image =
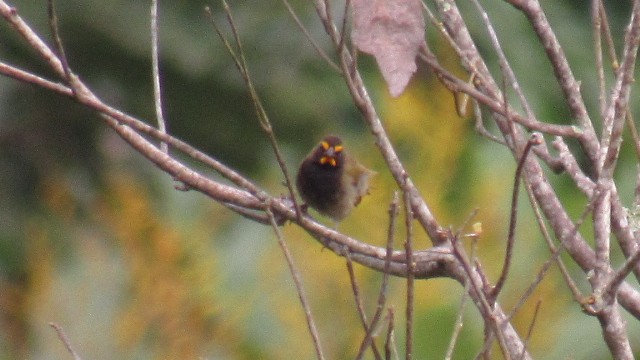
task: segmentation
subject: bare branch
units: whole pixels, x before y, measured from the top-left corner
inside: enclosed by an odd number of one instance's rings
[[[267,136],[269,140],[282,173],[285,179],[285,183],[291,197],[298,219],[302,217],[302,212],[295,195],[290,174],[285,162],[267,113],[257,92],[252,82],[245,56],[241,40],[228,4],[226,0],[222,0],[223,8],[229,24],[231,28],[237,50],[235,51],[218,26],[217,26],[211,10],[207,7],[205,9],[215,29],[235,63],[243,79],[248,90],[257,116],[261,127]]]
[[[389,217],[390,219],[388,228],[386,252],[385,262],[382,282],[378,298],[376,311],[371,322],[368,327],[367,331],[359,349],[356,359],[361,359],[364,355],[365,351],[373,340],[373,333],[381,317],[385,307],[386,301],[386,295],[389,275],[395,235],[396,221],[399,210],[399,199],[396,192],[389,208]]]
[[[4,1],[0,1],[0,15],[5,18],[8,24],[12,26],[28,43],[33,49],[37,51],[41,58],[43,58],[62,79],[66,78],[66,74],[63,65],[56,55],[31,29],[22,19],[18,14],[16,9],[7,5]]]
[[[594,277],[595,287],[600,287],[602,282],[607,275],[609,270],[610,258],[611,202],[611,181],[602,182],[601,180],[597,189],[592,198],[593,206],[593,221],[595,245],[596,266],[594,268],[595,273]]]
[[[541,213],[540,204],[538,203],[529,186],[526,186],[527,194],[532,205],[536,219],[544,239],[551,252],[551,255],[538,272],[536,279],[532,281],[528,288],[523,294],[518,302],[509,313],[508,318],[511,319],[519,310],[523,306],[525,302],[531,295],[535,289],[541,282],[552,264],[556,262],[567,285],[571,291],[575,299],[578,303],[582,303],[584,298],[569,273],[560,255],[564,246],[562,242],[556,247],[553,242],[550,235]],[[590,212],[591,208],[587,207],[578,221],[576,225],[576,231]]]
[[[488,95],[472,86],[465,81],[457,77],[440,65],[436,57],[424,47],[423,51],[418,54],[420,58],[439,76],[443,84],[450,90],[455,93],[463,93],[467,94],[496,114],[499,114],[509,118],[513,121],[533,131],[538,131],[546,134],[578,138],[582,136],[581,130],[573,126],[560,125],[550,124],[538,121],[534,119],[529,119],[514,112],[508,107],[509,112],[505,113],[504,103],[502,97],[495,97]]]
[[[454,236],[452,242],[452,251],[460,263],[464,272],[463,279],[470,282],[470,294],[481,313],[485,322],[485,332],[493,334],[498,338],[501,350],[506,357],[510,358],[509,354],[516,350],[518,354],[522,349],[522,344],[517,336],[503,327],[509,327],[509,323],[504,323],[499,319],[504,316],[497,303],[491,303],[488,299],[478,271],[475,271],[468,258],[458,238]]]
[[[505,76],[506,81],[508,81],[510,86],[512,87],[518,96],[521,104],[529,120],[535,119],[536,117],[521,89],[516,77],[503,51],[494,28],[490,20],[488,15],[478,0],[473,0],[474,4],[480,13],[483,21],[488,31],[491,43],[498,57],[501,68]],[[506,99],[506,90],[503,95]]]
[[[405,217],[406,239],[405,245],[406,259],[408,272],[407,276],[406,297],[406,344],[405,348],[406,360],[411,360],[413,356],[413,331],[414,309],[414,270],[413,247],[413,212],[411,208],[410,201],[408,194],[404,192],[403,201],[405,209]]]
[[[387,331],[387,335],[385,343],[385,359],[390,360],[393,353],[395,359],[399,359],[395,342],[394,319],[394,313],[393,308],[389,308],[387,314],[388,326]]]
[[[564,170],[572,179],[576,185],[588,198],[592,197],[596,185],[590,178],[586,176],[579,166],[575,158],[564,141],[562,137],[556,137],[552,144],[554,148],[558,151],[559,159],[563,166]]]
[[[303,33],[320,57],[331,67],[336,71],[341,72],[340,68],[326,53],[318,44],[311,35],[308,30],[300,20],[295,11],[291,5],[288,0],[282,0],[289,13],[299,28]]]
[[[470,281],[466,280],[464,283],[464,291],[461,297],[460,305],[459,305],[457,317],[447,350],[444,359],[449,360],[452,358],[455,347],[460,333],[463,327],[463,323],[464,311],[466,307],[467,300],[469,297],[470,285]],[[472,261],[476,260],[477,237],[473,237],[471,256]]]
[[[375,109],[360,75],[356,68],[352,58],[346,51],[341,54],[341,65],[344,73],[350,75],[345,77],[347,85],[358,108],[363,115],[370,129],[376,140],[376,143],[390,171],[401,190],[409,195],[412,209],[416,218],[436,245],[443,244],[446,240],[441,236],[445,233],[441,228],[430,209],[409,176],[398,156]],[[334,28],[333,24],[325,24],[325,27]]]
[[[602,45],[602,37],[601,39],[603,17],[604,15],[600,12],[604,10],[601,6],[600,0],[593,0],[591,10],[595,55],[595,63],[599,88],[599,97],[598,95],[600,110],[600,114],[601,118],[604,118],[607,105],[606,102],[606,86],[603,62]]]
[[[47,2],[49,21],[50,26],[54,42],[56,46],[58,52],[58,56],[61,62],[65,74],[64,79],[69,83],[72,79],[72,74],[68,62],[62,41],[59,31],[58,20],[54,5],[53,0],[48,0]]]
[[[294,264],[293,258],[269,205],[265,211],[269,217],[271,225],[278,240],[278,243],[282,250],[286,260],[296,288],[299,299],[304,310],[305,316],[310,334],[311,334],[317,358],[321,360],[325,359],[320,341],[319,334],[312,315],[311,310],[303,285],[301,276]]]
[[[492,141],[502,145],[506,146],[506,142],[490,133],[486,128],[483,121],[482,116],[482,112],[480,107],[477,101],[473,101],[473,105],[475,121],[475,130],[482,136]]]
[[[511,4],[522,11],[529,20],[542,44],[553,67],[555,75],[564,94],[568,106],[574,121],[579,125],[583,132],[583,137],[580,139],[587,155],[593,163],[596,163],[599,151],[596,138],[595,131],[580,92],[580,82],[576,80],[566,57],[564,51],[550,25],[545,14],[538,1],[506,0]]]
[[[640,45],[640,11],[638,3],[634,2],[633,10],[628,28],[626,33],[621,65],[616,74],[616,80],[611,97],[610,103],[603,120],[604,126],[603,130],[601,154],[598,159],[598,173],[605,179],[611,179],[613,174],[618,157],[622,140],[622,133],[624,126],[624,119],[627,114],[631,87],[634,81],[634,72],[638,49]]]
[[[524,357],[524,353],[531,337],[536,320],[539,313],[541,303],[541,299],[536,302],[536,306],[535,308],[533,317],[527,332],[523,349],[523,353],[521,354],[519,358],[521,359]]]
[[[352,260],[347,249],[344,255],[346,259],[347,268],[354,297],[356,303],[356,307],[359,315],[361,323],[365,332],[369,331],[368,321],[362,302],[360,295],[359,287],[356,280],[355,273]],[[375,342],[372,340],[371,345],[372,351],[376,359],[381,359],[381,356]]]
[[[63,343],[67,349],[67,350],[72,356],[74,360],[82,360],[82,359],[79,354],[75,351],[72,345],[64,331],[64,329],[59,325],[55,323],[52,322],[48,324],[56,331],[56,332],[59,338]]]
[[[615,296],[621,283],[623,282],[625,277],[637,266],[638,261],[640,258],[640,250],[637,250],[634,254],[627,259],[620,269],[616,271],[614,275],[609,279],[607,283],[603,286],[604,292],[609,293],[610,296]]]
[[[501,274],[495,286],[491,291],[489,295],[491,302],[494,302],[502,289],[508,275],[513,255],[513,247],[515,240],[515,231],[517,219],[518,196],[519,192],[521,177],[523,168],[530,151],[533,146],[541,144],[542,139],[542,135],[538,133],[531,134],[531,136],[525,147],[519,160],[514,177],[514,186],[512,196],[511,212],[505,257],[504,263]]]
[[[152,71],[154,94],[154,98],[156,117],[159,131],[163,133],[167,133],[166,124],[163,112],[162,97],[159,64],[159,53],[158,44],[159,40],[158,19],[158,0],[152,0],[151,7],[151,12],[150,16],[151,20],[151,36],[152,58]],[[162,151],[166,153],[169,151],[167,143],[163,142],[160,145]]]

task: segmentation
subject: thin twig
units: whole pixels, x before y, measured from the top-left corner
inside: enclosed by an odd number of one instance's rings
[[[82,360],[82,359],[79,355],[74,349],[72,345],[64,331],[64,329],[59,325],[55,323],[51,322],[48,324],[55,330],[59,338],[63,343],[65,346],[67,350],[72,356],[74,360]]]
[[[535,146],[532,150],[537,157],[542,161],[556,174],[562,173],[565,169],[564,165],[559,157],[556,157],[550,154],[547,144],[544,138],[542,138],[542,142],[541,146]]]
[[[532,335],[535,324],[539,313],[541,302],[541,300],[537,300],[532,320],[529,326],[526,337],[525,336],[522,352],[519,358],[519,359],[523,359],[525,355],[526,349]]]
[[[75,99],[82,104],[92,109],[134,129],[157,139],[168,143],[174,148],[179,150],[195,160],[199,161],[208,166],[230,181],[254,195],[260,200],[264,201],[267,197],[265,192],[246,178],[216,159],[200,151],[183,141],[167,134],[162,133],[156,128],[147,124],[142,121],[124,113],[104,103],[94,95],[86,90],[81,93],[75,93],[72,88],[60,84],[26,72],[22,70],[0,62],[0,73],[4,74],[17,80],[32,84],[55,92],[62,95]]]
[[[592,198],[593,208],[593,216],[594,246],[596,262],[593,271],[592,282],[593,288],[598,289],[602,285],[602,281],[607,277],[610,269],[611,235],[611,189],[613,182],[609,179],[599,179],[597,189]]]
[[[605,7],[602,0],[596,0],[599,4],[599,13],[602,23],[602,29],[604,36],[605,43],[607,47],[612,69],[616,72],[619,67],[619,62],[617,58],[617,54],[615,48],[615,44],[612,36],[611,29]]]
[[[543,279],[553,263],[557,263],[566,282],[573,295],[575,301],[584,306],[584,297],[579,290],[577,286],[569,274],[560,257],[561,254],[565,247],[565,242],[576,234],[581,226],[593,209],[593,201],[586,206],[578,220],[577,220],[568,236],[556,246],[552,242],[540,213],[540,207],[538,203],[528,187],[527,187],[530,200],[533,206],[535,216],[547,244],[551,251],[551,254],[538,272],[536,277],[507,316],[507,321],[510,321],[524,304]]]
[[[624,280],[624,279],[637,265],[640,258],[640,248],[634,254],[627,258],[625,262],[620,269],[616,271],[614,275],[608,279],[608,281],[603,287],[605,293],[609,293],[613,297],[617,291],[620,285]]]
[[[431,10],[425,3],[424,0],[422,2],[423,9],[426,13],[433,26],[434,25],[447,41],[447,42],[452,48],[456,52],[457,56],[461,58],[463,57],[462,50],[448,32],[443,24],[443,22],[436,18],[436,17]],[[473,73],[471,74],[475,77]]]
[[[150,17],[151,19],[151,36],[152,58],[152,71],[154,95],[154,100],[156,116],[159,131],[163,133],[167,133],[166,124],[163,112],[162,96],[159,66],[159,45],[158,47],[159,40],[158,17],[158,0],[152,0],[151,5]],[[160,149],[164,152],[168,154],[168,144],[165,142],[161,142]]]
[[[352,293],[353,292],[357,310],[360,318],[361,323],[365,332],[369,332],[367,317],[363,306],[359,288],[356,278],[352,260],[348,249],[345,249],[345,255],[347,268],[352,289]],[[375,342],[371,342],[372,353],[373,352],[376,359],[381,359],[381,356]]]
[[[347,41],[346,42],[347,33],[348,29],[347,28],[349,16],[348,15],[348,11],[350,7],[351,3],[351,0],[345,0],[345,5],[344,7],[342,23],[340,33],[340,42],[338,46],[338,54],[341,54],[345,49]]]
[[[272,212],[270,206],[267,206],[266,211],[270,219],[271,225],[278,240],[278,243],[282,250],[286,260],[296,288],[300,302],[304,310],[306,320],[313,342],[317,358],[320,360],[325,359],[320,341],[319,335],[312,315],[310,306],[306,296],[302,281],[301,275],[296,268],[291,254],[283,236]]]
[[[222,203],[222,205],[235,212],[245,218],[256,222],[265,225],[270,225],[270,221],[269,216],[265,213],[263,209],[257,209],[247,208],[230,203]],[[287,219],[278,213],[273,215],[276,217],[276,223],[280,226],[285,225]]]
[[[466,279],[464,285],[464,291],[461,297],[460,305],[459,305],[457,317],[447,350],[445,356],[445,360],[449,360],[452,358],[455,347],[460,333],[461,333],[463,326],[464,311],[465,311],[467,300],[469,297],[470,283],[469,279]],[[478,236],[473,236],[472,239],[471,257],[472,261],[475,261],[476,255]],[[461,226],[460,233],[462,230]]]
[[[419,58],[438,75],[443,85],[451,91],[455,93],[463,92],[469,95],[480,103],[488,107],[490,111],[503,115],[533,131],[538,131],[547,134],[575,138],[579,138],[583,136],[582,131],[574,126],[559,125],[542,122],[522,116],[514,112],[504,114],[504,103],[503,99],[496,99],[486,94],[472,86],[466,83],[466,80],[460,79],[441,65],[433,54],[424,47],[418,54]]]
[[[484,291],[484,285],[479,283],[479,280],[476,272],[465,252],[457,236],[453,236],[451,242],[453,254],[454,254],[462,267],[466,276],[465,281],[469,281],[471,285],[470,286],[475,295],[474,296],[474,300],[478,303],[478,307],[484,315],[486,323],[491,326],[486,326],[485,330],[496,334],[498,338],[501,350],[507,358],[509,349],[504,338],[504,334],[499,327],[501,326],[495,316],[493,310],[495,303],[490,303]]]
[[[362,342],[359,349],[356,359],[362,359],[365,351],[373,339],[373,333],[383,312],[386,302],[386,296],[389,274],[389,269],[391,262],[391,257],[393,253],[393,246],[395,235],[396,221],[399,210],[399,198],[396,191],[389,208],[389,223],[387,237],[387,241],[385,263],[382,282],[378,298],[376,311],[373,317]]]
[[[313,38],[310,33],[306,27],[301,21],[295,12],[288,0],[282,0],[289,13],[298,27],[303,33],[320,57],[331,67],[335,70],[341,73],[341,69],[327,54],[318,44]]]
[[[607,107],[606,98],[606,86],[603,62],[602,41],[602,20],[601,9],[599,0],[592,0],[592,6],[591,10],[592,20],[592,32],[594,44],[595,56],[595,64],[598,81],[599,93],[598,99],[599,101],[600,114],[601,118],[605,118],[605,112]]]
[[[632,210],[636,211],[637,207],[640,206],[640,164],[636,164],[636,172],[635,189],[634,193],[635,193],[633,204],[635,208]],[[636,231],[640,230],[640,229],[635,228],[634,231]]]
[[[466,308],[467,299],[469,298],[468,294],[469,290],[470,282],[466,280],[463,293],[461,297],[460,304],[458,308],[457,316],[452,335],[451,336],[444,359],[449,360],[452,358],[458,338],[462,330],[463,326],[464,312]]]
[[[318,2],[322,2],[324,10],[324,16],[323,20],[326,20],[326,22],[323,21],[323,23],[332,25],[328,29],[325,25],[325,27],[336,49],[339,50],[340,48],[339,44],[340,40],[340,35],[337,30],[335,23],[333,19],[333,13],[331,7],[331,2],[328,0],[315,0]]]
[[[67,75],[63,65],[59,58],[30,27],[19,15],[17,9],[8,5],[6,2],[0,0],[0,14],[27,42],[31,48],[35,50],[40,57],[45,60],[56,74],[63,79],[68,79]]]
[[[571,67],[562,47],[555,34],[541,6],[540,2],[534,1],[506,0],[521,11],[528,18],[541,43],[545,44],[544,49],[553,67],[557,81],[563,92],[566,104],[567,104],[571,113],[572,117],[580,127],[583,133],[578,139],[582,145],[588,158],[594,163],[597,163],[599,153],[597,145],[597,137],[591,120],[584,101],[580,92],[581,87],[579,81],[575,78]]]
[[[48,90],[67,97],[75,97],[73,90],[69,87],[58,82],[54,82],[37,75],[30,73],[18,68],[0,61],[0,73],[15,80],[36,86],[46,90]]]
[[[387,322],[388,320],[387,334],[385,342],[385,359],[390,360],[393,353],[395,359],[399,358],[395,342],[394,319],[394,310],[390,307],[387,312]]]
[[[456,111],[459,116],[465,118],[468,114],[467,110],[469,102],[471,98],[468,94],[464,93],[454,93],[453,95],[455,106]],[[477,74],[473,73],[469,76],[469,80],[467,82],[469,85],[473,84],[476,75]]]
[[[524,149],[522,155],[518,161],[518,165],[514,177],[514,186],[512,194],[512,199],[510,221],[504,262],[501,274],[495,286],[490,292],[489,297],[492,302],[495,301],[503,287],[509,272],[510,267],[513,256],[513,247],[515,240],[515,233],[517,218],[518,196],[523,168],[532,147],[541,144],[542,134],[538,133],[533,133],[531,136]]]
[[[285,183],[297,214],[298,220],[303,216],[293,188],[293,183],[277,140],[267,113],[257,92],[254,86],[249,73],[248,65],[246,61],[242,43],[230,9],[226,0],[222,0],[223,7],[227,20],[232,32],[237,51],[235,51],[218,26],[212,13],[209,7],[205,7],[205,11],[219,36],[232,58],[242,77],[249,92],[258,119],[261,127],[269,139],[273,150],[282,173],[285,179]]]
[[[634,73],[638,49],[640,45],[640,6],[638,2],[634,2],[631,19],[625,34],[625,45],[623,49],[620,67],[616,72],[616,80],[611,93],[610,101],[603,120],[603,125],[601,147],[601,152],[597,162],[596,172],[603,181],[607,181],[613,177],[613,173],[615,169],[621,145],[624,125],[624,119],[629,107],[630,94],[632,85],[634,81]]]
[[[414,286],[414,277],[415,265],[413,257],[413,213],[410,202],[409,194],[405,192],[403,195],[405,211],[405,217],[406,239],[405,246],[407,270],[406,302],[406,329],[405,348],[406,360],[411,360],[413,356],[413,332],[414,310],[414,297],[415,293]]]
[[[474,4],[480,13],[489,35],[490,40],[495,52],[498,57],[499,63],[503,73],[503,77],[510,85],[514,90],[518,96],[521,104],[526,114],[527,118],[532,120],[536,118],[534,113],[520,86],[503,50],[497,35],[487,13],[478,0],[473,0]],[[503,97],[506,97],[506,90],[503,88]]]
[[[581,169],[575,157],[571,152],[568,146],[562,137],[558,137],[552,142],[552,146],[558,151],[558,157],[563,167],[566,174],[570,176],[574,183],[588,198],[592,197],[596,185]]]
[[[54,41],[58,52],[58,56],[62,65],[64,72],[66,82],[71,83],[72,79],[72,73],[69,66],[59,30],[58,19],[55,9],[54,0],[47,0],[48,8],[49,23]],[[74,87],[71,88],[74,90]]]
[[[477,101],[473,100],[473,104],[475,123],[475,130],[482,136],[492,141],[502,145],[506,145],[505,141],[497,137],[489,132],[484,125],[481,108]]]
[[[634,147],[637,159],[640,160],[640,134],[639,134],[633,118],[633,115],[629,109],[628,108],[625,117],[626,123],[630,131],[632,140],[633,140]]]
[[[619,210],[623,207],[622,206],[614,186],[612,189],[612,220],[613,230],[619,242],[625,256],[629,257],[635,250],[637,241],[629,231],[625,231],[625,227],[622,224],[626,223],[623,212]],[[620,66],[611,32],[611,29],[603,2],[600,0],[593,0],[599,6],[597,11],[600,17],[602,24],[602,30],[607,48],[613,72],[617,76],[620,70]],[[640,137],[631,112],[627,105],[625,112],[625,122],[630,131],[636,153],[636,157],[640,159]],[[636,266],[635,272],[636,278],[640,278],[640,266]],[[606,115],[603,109],[603,119]],[[624,43],[627,44],[627,38]]]

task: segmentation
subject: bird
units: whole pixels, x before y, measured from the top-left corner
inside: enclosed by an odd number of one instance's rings
[[[332,219],[336,224],[343,220],[361,201],[362,197],[369,194],[369,181],[377,173],[367,168],[346,152],[342,141],[338,136],[328,135],[321,140],[301,163],[296,178],[296,185],[298,192],[305,203],[323,215]]]

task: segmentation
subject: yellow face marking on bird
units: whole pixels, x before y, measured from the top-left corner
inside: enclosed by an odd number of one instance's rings
[[[325,164],[329,164],[330,166],[335,167],[337,164],[337,162],[335,158],[326,156],[323,156],[320,160],[320,164],[325,165]]]
[[[343,151],[344,147],[341,145],[332,146],[326,141],[321,141],[321,145],[325,152],[325,154],[320,159],[320,164],[324,165],[328,164],[333,167],[337,166],[337,162],[336,157],[337,154]]]

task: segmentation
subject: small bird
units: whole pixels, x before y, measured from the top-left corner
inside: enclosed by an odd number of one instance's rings
[[[320,213],[338,222],[345,218],[360,202],[362,197],[369,193],[369,179],[377,173],[368,169],[346,153],[340,137],[328,135],[310,153],[302,162],[297,175],[296,184],[299,194],[306,203]]]

